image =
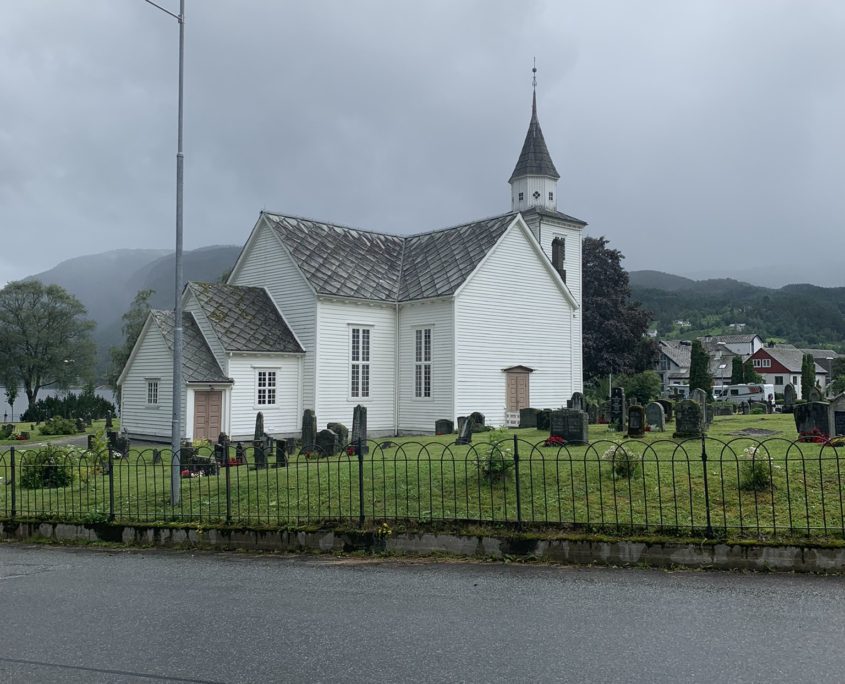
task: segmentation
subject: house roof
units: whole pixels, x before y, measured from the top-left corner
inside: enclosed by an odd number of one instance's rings
[[[517,216],[517,211],[444,229],[408,236],[402,236],[379,233],[301,218],[268,213],[264,215],[310,284],[318,294],[392,302],[447,296],[455,293],[501,237]]]
[[[224,375],[196,322],[192,314],[188,312],[183,312],[183,357],[182,368],[184,382],[191,382],[228,383],[232,380]],[[153,309],[149,312],[153,321],[160,330],[169,349],[173,351],[174,325],[174,311]]]
[[[522,176],[533,175],[547,176],[556,180],[560,178],[552,160],[544,139],[537,115],[536,96],[535,91],[532,101],[532,114],[529,126],[521,152],[509,182]]]
[[[681,368],[687,368],[690,366],[691,346],[688,344],[684,344],[678,340],[660,340],[659,345],[660,351],[665,354],[668,358]]]
[[[785,367],[791,372],[796,373],[800,373],[801,371],[804,353],[803,351],[794,347],[790,347],[784,346],[767,347],[760,350]],[[815,374],[827,374],[827,371],[817,363],[815,363]]]
[[[530,217],[533,213],[543,217],[556,218],[571,223],[577,224],[583,226],[587,226],[586,222],[574,217],[559,211],[540,206],[534,206],[521,212],[524,217]]]
[[[699,337],[698,339],[703,342],[705,341],[719,343],[717,342],[722,342],[726,344],[733,344],[750,343],[755,339],[761,337],[756,334],[738,334],[736,335],[717,335],[709,336],[709,340],[705,337]]]
[[[806,354],[811,354],[815,358],[837,358],[841,355],[836,352],[836,351],[828,349],[802,349],[799,350]]]
[[[217,283],[190,282],[187,288],[193,293],[225,350],[232,352],[270,352],[303,353],[304,351],[266,291],[262,288],[229,285]]]

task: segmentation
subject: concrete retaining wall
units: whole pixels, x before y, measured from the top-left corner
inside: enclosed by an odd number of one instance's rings
[[[645,566],[839,573],[845,571],[845,546],[782,545],[749,543],[645,541],[594,539],[574,537],[542,538],[492,531],[489,535],[431,532],[390,532],[386,536],[378,531],[331,529],[312,531],[284,530],[260,530],[107,524],[103,523],[86,525],[48,522],[5,522],[0,525],[0,539],[26,542],[47,540],[58,543],[114,543],[132,546],[193,547],[198,548],[296,553],[346,553],[359,552],[396,555],[419,555],[442,554],[457,556],[500,559],[506,558],[578,564],[633,565]]]

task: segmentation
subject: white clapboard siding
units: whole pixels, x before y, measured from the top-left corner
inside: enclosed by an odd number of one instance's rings
[[[435,421],[442,418],[454,420],[454,346],[453,303],[451,299],[403,304],[400,309],[400,368],[399,391],[400,400],[399,419],[399,428],[402,433],[416,434],[433,432]],[[430,398],[415,398],[415,330],[427,327],[432,329],[432,384]]]
[[[359,403],[367,407],[368,429],[370,433],[390,434],[394,429],[395,377],[395,309],[393,305],[386,306],[338,300],[320,299],[318,303],[317,400],[315,410],[319,428],[323,428],[329,422],[339,422],[351,429],[354,406]],[[370,398],[354,398],[350,396],[350,329],[355,326],[371,327],[370,372]]]
[[[229,283],[235,285],[265,287],[305,350],[303,373],[303,396],[304,408],[313,408],[315,403],[316,333],[316,296],[288,254],[280,244],[269,226],[262,219],[257,226],[254,238],[248,246],[237,271],[233,273]]]
[[[505,368],[521,364],[534,369],[530,377],[530,402],[533,407],[560,407],[574,390],[582,390],[581,375],[574,363],[573,314],[571,305],[554,282],[554,278],[519,223],[514,223],[456,296],[455,304],[456,354],[456,415],[467,415],[475,410],[484,413],[489,424],[503,424],[505,420]]]
[[[576,301],[581,304],[582,282],[582,233],[578,228],[561,223],[555,222],[543,217],[539,224],[539,237],[541,246],[546,255],[551,259],[552,251],[552,241],[559,236],[565,238],[565,253],[564,268],[566,272],[566,284]]]
[[[152,324],[147,327],[146,332],[139,341],[136,352],[126,373],[121,389],[121,426],[134,438],[145,437],[170,438],[172,414],[172,370],[173,356],[156,324]],[[147,380],[158,378],[158,406],[147,406]]]
[[[300,356],[247,356],[233,355],[229,361],[229,372],[232,380],[229,429],[232,439],[252,439],[254,434],[255,418],[260,410],[263,414],[265,432],[275,435],[288,435],[300,431]],[[259,370],[275,370],[277,374],[276,406],[260,406],[256,404],[257,377],[255,373]]]
[[[189,291],[183,304],[184,310],[190,312],[196,321],[207,343],[224,374],[227,375],[227,368],[228,356],[222,344],[217,336],[204,311],[194,295]]]

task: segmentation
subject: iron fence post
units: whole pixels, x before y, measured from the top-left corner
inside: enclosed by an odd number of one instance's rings
[[[701,446],[702,450],[701,455],[703,472],[705,505],[706,523],[705,536],[709,539],[713,539],[713,532],[711,520],[709,489],[706,444],[706,438],[702,433],[701,440]]]
[[[111,523],[115,518],[114,489],[114,465],[113,452],[110,445],[108,448],[108,473],[109,495],[109,510],[108,519]]]
[[[10,475],[11,497],[11,518],[14,519],[16,515],[16,464],[15,447],[11,445],[10,452]]]
[[[521,529],[522,525],[521,500],[520,475],[519,468],[519,461],[518,438],[515,434],[513,438],[514,446],[514,451],[513,455],[515,475],[515,487],[516,507],[517,529]]]
[[[359,508],[359,526],[363,527],[365,520],[364,486],[364,460],[361,437],[356,440],[355,450],[358,462]]]
[[[230,476],[231,468],[228,453],[228,447],[226,447],[226,451],[224,459],[225,479],[226,505],[226,524],[231,524],[231,474]]]

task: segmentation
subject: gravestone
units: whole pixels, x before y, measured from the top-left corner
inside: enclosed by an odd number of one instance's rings
[[[337,436],[341,447],[349,445],[349,431],[347,427],[341,423],[335,422],[327,423],[327,429],[332,430]]]
[[[646,422],[654,431],[665,431],[665,416],[663,406],[657,402],[651,402],[645,407],[646,418]]]
[[[817,387],[813,387],[810,391],[808,400],[811,402],[819,402],[823,401],[823,397],[821,391]]]
[[[520,415],[519,428],[537,428],[537,419],[539,411],[538,409],[530,408],[520,409]]]
[[[485,419],[485,415],[479,412],[473,412],[468,417],[471,424],[471,428],[473,433],[478,432],[483,432],[486,430]]]
[[[275,459],[274,468],[283,468],[288,465],[287,456],[287,440],[282,439],[276,440],[275,447]]]
[[[609,423],[612,429],[618,431],[624,431],[626,427],[627,408],[624,389],[620,387],[617,387],[612,389],[610,404],[610,419]]]
[[[826,402],[808,402],[795,405],[793,415],[799,436],[826,435],[830,435],[831,431],[829,410],[831,405]]]
[[[254,465],[256,469],[263,469],[267,467],[267,454],[265,441],[262,439],[260,440],[253,440],[253,455]]]
[[[317,431],[317,421],[314,411],[310,409],[306,409],[303,414],[301,435],[302,445],[302,452],[307,454],[314,450]]]
[[[106,415],[105,429],[108,430],[112,430],[113,428],[113,421],[111,411],[108,411]]]
[[[598,423],[599,406],[595,403],[588,403],[587,406],[588,419],[589,423],[594,424]]]
[[[831,429],[829,433],[830,437],[845,435],[845,393],[841,393],[830,401],[829,410],[829,425]]]
[[[359,442],[363,453],[368,453],[369,448],[367,443],[368,439],[367,422],[367,407],[358,403],[353,410],[352,442],[356,449]]]
[[[665,422],[669,422],[673,420],[674,416],[674,406],[673,402],[667,399],[658,399],[657,401],[662,407],[664,411],[664,416]]]
[[[797,393],[793,384],[790,383],[784,386],[782,413],[792,413],[794,408],[797,397]]]
[[[597,422],[601,424],[608,424],[610,421],[610,417],[611,413],[610,408],[610,401],[605,401],[598,405],[598,411]]]
[[[564,439],[567,444],[588,444],[588,417],[586,412],[576,409],[567,408],[552,411],[550,417],[550,437],[560,437]]]
[[[152,456],[152,464],[155,465],[161,464],[162,460],[162,455],[160,449],[153,449]]]
[[[682,400],[675,405],[675,416],[676,430],[673,434],[673,438],[681,439],[698,438],[702,436],[702,426],[701,407],[697,402],[690,400]]]
[[[550,429],[550,423],[551,409],[543,409],[537,413],[537,421],[536,426],[538,430],[546,431]]]
[[[690,400],[694,401],[699,404],[701,416],[701,429],[704,431],[711,421],[707,404],[707,393],[703,390],[699,388],[696,388],[690,391]]]
[[[645,433],[646,422],[645,409],[638,404],[634,404],[628,407],[628,414],[627,437],[634,438],[643,437]]]
[[[570,408],[582,411],[586,411],[586,401],[584,395],[580,392],[575,391],[572,395],[571,399],[567,401],[567,408]]]
[[[340,443],[338,435],[332,430],[329,429],[319,430],[315,438],[315,447],[321,457],[333,456],[337,454],[340,449]]]
[[[256,416],[253,440],[256,442],[263,439],[264,435],[264,423],[263,414],[260,410]]]
[[[750,415],[751,410],[750,409],[750,404],[746,401],[742,401],[740,404],[740,410],[742,415]]]
[[[435,435],[443,435],[452,434],[454,431],[454,421],[447,419],[439,419],[435,421]]]
[[[241,442],[237,442],[235,452],[235,459],[238,465],[243,465],[247,464],[246,452],[244,447]]]
[[[458,416],[458,437],[455,444],[462,445],[470,444],[472,441],[472,420],[463,416]]]

